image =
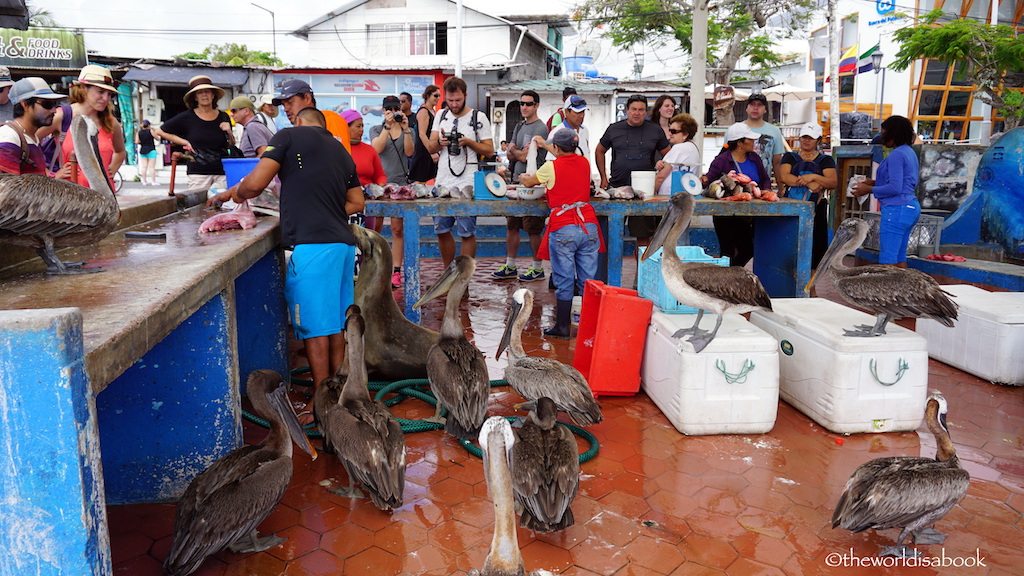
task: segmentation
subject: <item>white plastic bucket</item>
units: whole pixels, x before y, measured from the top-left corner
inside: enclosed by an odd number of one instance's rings
[[[645,191],[647,198],[656,194],[655,185],[655,178],[656,172],[652,171],[633,171],[631,174],[632,187],[634,191]]]
[[[582,296],[574,296],[572,300],[571,312],[570,317],[572,326],[578,326],[579,324],[582,305]]]

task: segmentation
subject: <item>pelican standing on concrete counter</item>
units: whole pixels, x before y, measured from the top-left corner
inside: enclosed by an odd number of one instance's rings
[[[370,379],[392,381],[427,377],[426,360],[429,351],[439,340],[439,334],[409,321],[404,315],[395,300],[391,286],[392,260],[390,248],[386,240],[376,232],[359,226],[353,226],[352,230],[363,259],[358,278],[355,283],[354,301],[371,321],[366,324],[365,339],[365,359]]]
[[[672,337],[677,338],[689,334],[695,352],[699,353],[714,339],[722,322],[722,315],[726,313],[741,314],[759,309],[771,310],[770,298],[756,275],[741,267],[723,267],[708,263],[682,262],[675,249],[680,236],[689,225],[693,213],[695,198],[687,192],[679,192],[670,197],[668,210],[640,260],[645,260],[658,249],[662,247],[661,270],[665,284],[670,294],[680,303],[697,308],[699,312],[692,327],[678,330]],[[717,316],[715,327],[710,333],[698,327],[705,310],[714,312]]]
[[[926,402],[925,414],[927,426],[934,436],[936,444],[936,458],[898,456],[874,459],[858,467],[850,477],[836,506],[832,519],[833,528],[840,526],[855,533],[870,529],[903,528],[894,546],[885,547],[880,556],[917,557],[919,552],[901,545],[908,535],[913,535],[914,542],[920,544],[939,544],[944,542],[945,535],[928,526],[943,518],[964,495],[969,486],[970,476],[960,465],[946,422],[947,404],[941,393],[933,392]]]
[[[578,426],[587,426],[601,422],[603,418],[601,411],[586,380],[578,370],[552,358],[527,356],[522,344],[522,331],[532,312],[534,295],[530,289],[520,288],[513,293],[507,324],[496,355],[499,359],[504,349],[508,349],[508,364],[505,370],[505,378],[513,389],[528,401],[519,407],[533,408],[540,397],[548,397],[553,400],[558,409],[566,412]]]
[[[85,262],[63,262],[56,253],[57,248],[92,245],[107,237],[121,219],[119,206],[94,149],[92,140],[97,132],[95,125],[86,116],[76,116],[72,121],[70,129],[80,167],[90,184],[89,188],[64,180],[59,180],[39,174],[7,175],[0,178],[0,242],[34,248],[47,265],[47,274],[71,274],[101,272],[102,268],[83,268]]]
[[[367,386],[368,381],[366,367],[363,357],[363,339],[364,321],[357,306],[349,306],[345,331],[349,371],[339,402],[319,416],[322,434],[336,451],[349,476],[348,490],[332,491],[345,497],[357,497],[358,491],[354,486],[357,481],[369,492],[370,499],[379,510],[389,511],[402,506],[406,463],[404,437],[400,424],[384,404],[371,398]]]
[[[488,419],[483,425],[479,435],[479,444],[481,449],[487,488],[494,506],[495,518],[491,545],[482,570],[473,569],[468,572],[469,576],[522,576],[526,574],[522,556],[518,545],[513,496],[513,479],[511,469],[512,450],[516,441],[510,425],[504,417],[495,416]],[[547,576],[552,573],[542,570],[529,572],[530,576]]]
[[[208,556],[230,545],[233,552],[253,552],[265,550],[286,541],[276,535],[257,539],[256,527],[268,516],[281,500],[293,475],[292,441],[315,459],[316,453],[303,432],[287,398],[287,385],[277,373],[270,370],[256,370],[248,378],[247,393],[256,414],[269,421],[270,433],[260,444],[243,446],[222,457],[191,481],[178,504],[171,547],[164,564],[164,571],[171,576],[185,576],[195,571]]]
[[[819,266],[804,289],[809,291],[823,271],[828,270],[836,289],[847,302],[877,315],[875,326],[859,325],[853,330],[844,330],[845,336],[868,337],[885,334],[885,326],[893,317],[925,317],[933,319],[950,328],[957,317],[957,306],[933,278],[917,270],[897,267],[890,265],[869,265],[850,268],[845,266],[841,260],[861,246],[869,231],[869,224],[862,219],[848,218],[841,224]]]
[[[439,278],[415,304],[414,309],[447,292],[447,300],[438,343],[430,349],[427,359],[427,372],[431,390],[438,401],[435,415],[427,421],[440,422],[442,405],[449,413],[445,423],[445,431],[459,439],[471,439],[478,434],[485,419],[490,386],[485,358],[478,348],[468,341],[459,314],[459,306],[476,266],[474,258],[460,254],[452,261]]]

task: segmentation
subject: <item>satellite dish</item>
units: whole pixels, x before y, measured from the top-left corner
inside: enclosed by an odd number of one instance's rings
[[[575,55],[578,56],[590,57],[594,62],[601,55],[601,46],[599,42],[595,40],[585,40],[578,43],[575,50]]]

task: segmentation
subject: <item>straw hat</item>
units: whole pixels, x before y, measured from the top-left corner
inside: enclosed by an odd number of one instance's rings
[[[87,65],[81,69],[78,79],[75,82],[76,84],[94,86],[116,93],[119,91],[113,85],[113,79],[109,69],[98,65]]]
[[[225,93],[224,90],[212,84],[210,77],[206,75],[199,75],[192,77],[189,81],[189,91],[184,95],[183,99],[187,107],[191,109],[195,107],[195,93],[201,90],[212,90],[215,94],[214,100],[216,101],[223,97]]]

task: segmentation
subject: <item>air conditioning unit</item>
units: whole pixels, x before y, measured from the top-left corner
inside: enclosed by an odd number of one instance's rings
[[[503,123],[506,111],[506,107],[494,107],[491,112],[491,122],[495,124],[499,123]]]

